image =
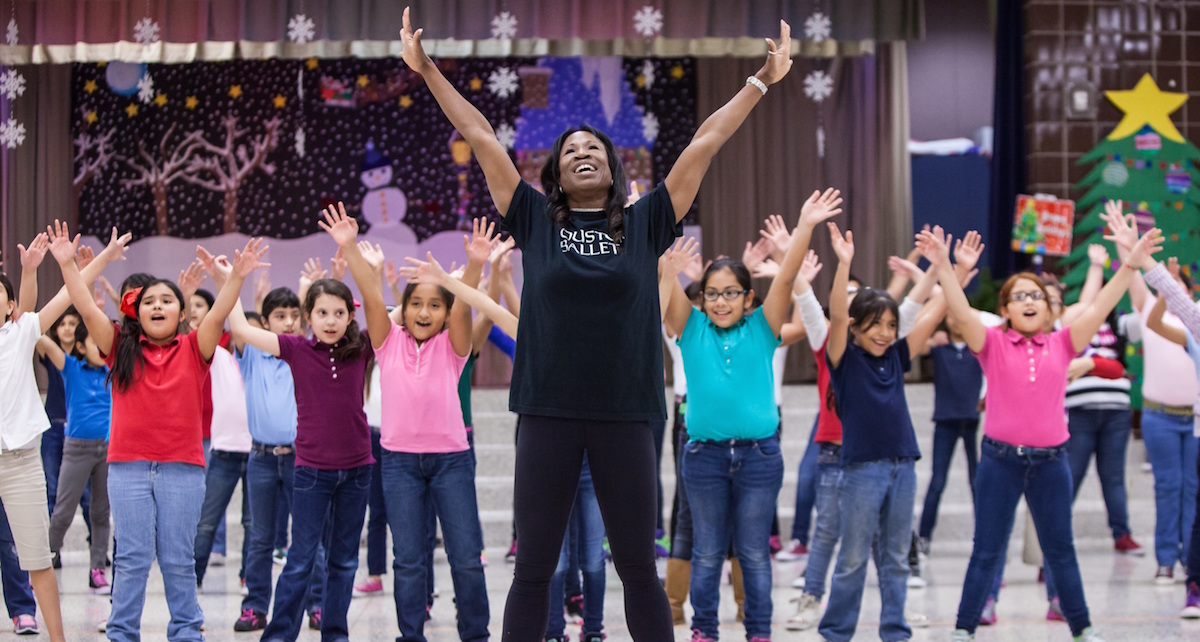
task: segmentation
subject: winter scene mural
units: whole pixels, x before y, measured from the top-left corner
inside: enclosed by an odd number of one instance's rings
[[[198,239],[213,252],[233,251],[249,236],[270,236],[272,271],[279,284],[289,284],[307,256],[332,256],[333,244],[316,224],[320,208],[342,200],[370,239],[396,261],[430,251],[447,260],[462,260],[462,232],[474,217],[498,218],[473,153],[445,118],[421,78],[396,59],[315,59],[240,61],[170,65],[122,63],[76,64],[73,71],[75,174],[72,222],[86,236],[102,236],[113,226],[133,233],[140,250],[118,268],[126,273],[143,269],[141,257],[155,265],[186,263]],[[694,132],[696,123],[693,60],[613,58],[446,59],[439,63],[444,74],[494,125],[499,139],[511,150],[523,177],[539,188],[538,174],[555,137],[571,124],[590,123],[611,135],[630,177],[644,191],[661,181]]]

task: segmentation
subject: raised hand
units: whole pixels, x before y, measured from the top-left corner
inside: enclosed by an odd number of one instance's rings
[[[311,257],[305,261],[301,274],[301,281],[306,279],[311,283],[321,279],[327,278],[328,272],[322,267],[320,259],[316,257]]]
[[[969,272],[975,268],[982,253],[986,246],[981,242],[981,236],[976,230],[969,230],[963,238],[954,243],[954,260],[957,266],[966,271]]]
[[[204,269],[213,279],[218,288],[223,287],[228,278],[232,272],[232,266],[225,255],[215,256],[205,248],[198,245],[196,251],[197,257],[197,261],[202,265]]]
[[[684,267],[681,273],[684,276],[691,282],[697,282],[701,280],[706,269],[706,267],[700,255],[697,255],[688,265]]]
[[[400,275],[415,283],[440,285],[443,279],[449,276],[433,256],[431,252],[428,252],[426,262],[412,257],[405,257],[406,265],[399,269]]]
[[[914,263],[898,256],[890,256],[888,260],[888,267],[894,273],[902,275],[906,278],[916,281],[920,279],[926,273],[922,270]]]
[[[1105,205],[1105,212],[1101,214],[1101,218],[1107,223],[1109,234],[1105,235],[1103,239],[1112,241],[1120,248],[1129,252],[1139,239],[1133,215],[1123,215],[1122,210],[1122,202],[1118,200],[1110,200]]]
[[[662,255],[664,276],[668,275],[672,278],[676,278],[681,271],[699,255],[699,246],[695,237],[680,238]]]
[[[389,288],[397,288],[400,280],[400,276],[393,261],[387,260],[385,264],[384,278]]]
[[[1137,241],[1130,251],[1127,262],[1132,266],[1144,269],[1152,269],[1156,263],[1153,255],[1163,249],[1161,245],[1165,240],[1159,228],[1152,228]]]
[[[254,301],[261,303],[271,291],[272,287],[268,271],[263,271],[255,282],[254,291]]]
[[[1087,253],[1090,265],[1101,267],[1105,267],[1109,261],[1109,255],[1105,246],[1098,243],[1093,243],[1088,246]]]
[[[108,296],[107,297],[106,290],[112,286],[100,283],[99,279],[104,279],[100,277],[93,285],[93,299],[96,305],[101,311],[105,310]]]
[[[840,263],[851,264],[854,254],[854,248],[852,232],[847,230],[844,237],[836,224],[830,221],[827,225],[831,234],[831,240],[834,251]]]
[[[358,231],[358,224],[356,220],[346,214],[344,203],[339,201],[336,207],[332,204],[323,210],[317,224],[332,237],[339,247],[356,242]]]
[[[763,82],[768,85],[778,82],[790,71],[793,62],[790,53],[791,40],[790,31],[790,26],[786,21],[780,20],[780,35],[778,44],[770,38],[766,39],[769,51],[766,61],[763,66],[755,75]]]
[[[31,270],[36,271],[42,262],[49,248],[49,241],[46,233],[39,233],[30,243],[28,247],[18,244],[17,246],[21,264],[23,270]]]
[[[629,186],[629,192],[625,206],[628,207],[632,205],[642,197],[636,180],[631,180]]]
[[[61,266],[65,266],[75,260],[80,237],[77,235],[72,239],[69,235],[67,224],[56,220],[53,226],[47,226],[47,232],[50,252]],[[114,227],[114,236],[116,232]]]
[[[754,268],[751,272],[751,276],[755,278],[776,278],[780,272],[780,265],[775,261],[771,259],[766,259]]]
[[[931,264],[931,269],[945,265],[949,263],[949,244],[943,230],[940,226],[934,226],[933,230],[924,230],[916,236],[916,244],[921,253]]]
[[[119,294],[106,277],[102,275],[97,278],[97,284],[101,287],[107,295],[115,301],[119,302],[120,298]]]
[[[377,244],[372,244],[368,241],[358,241],[358,249],[361,255],[366,262],[377,275],[382,275],[384,268],[385,257],[381,246]]]
[[[93,250],[90,246],[81,244],[77,250],[76,259],[77,264],[81,271],[95,259],[95,254]]]
[[[1167,259],[1166,264],[1166,268],[1169,274],[1177,281],[1181,280],[1180,273],[1180,266],[1177,257],[1172,256]]]
[[[768,217],[764,222],[764,229],[759,231],[760,236],[765,240],[769,241],[771,245],[771,253],[779,258],[787,251],[792,239],[792,235],[784,221],[782,216],[776,214]]]
[[[269,267],[270,263],[260,261],[270,247],[263,244],[263,238],[251,238],[242,251],[235,250],[233,265],[234,272],[244,278],[254,270],[263,267]]]
[[[348,264],[345,258],[343,248],[339,246],[333,258],[331,258],[330,277],[335,280],[342,281],[348,268]]]
[[[488,263],[492,265],[492,269],[494,270],[502,257],[509,253],[515,246],[515,237],[510,237],[502,241],[494,240],[492,248],[488,258]]]
[[[403,59],[410,69],[422,75],[433,66],[433,62],[425,52],[421,43],[422,29],[413,30],[410,18],[410,8],[406,6],[403,13],[402,24],[400,35],[403,49],[402,54]]]
[[[186,302],[194,292],[195,293],[205,278],[205,265],[199,260],[195,260],[180,272],[177,282]],[[198,252],[204,248],[198,246]]]
[[[803,262],[798,273],[799,277],[811,285],[823,267],[816,252],[810,249]]]
[[[748,241],[742,255],[742,263],[753,273],[771,254],[773,250],[773,242],[767,238],[761,238],[756,242],[750,242]]]
[[[115,226],[111,229],[110,240],[102,252],[107,258],[109,262],[117,260],[125,260],[125,253],[132,238],[132,233],[119,234]]]
[[[802,207],[798,225],[807,225],[811,230],[819,224],[842,212],[840,206],[843,200],[840,196],[840,190],[829,188],[823,193],[816,191],[808,198]]]
[[[481,265],[489,260],[492,250],[492,239],[494,235],[495,223],[488,221],[484,218],[477,218],[473,220],[471,237],[464,235],[464,247],[469,262],[477,265]]]

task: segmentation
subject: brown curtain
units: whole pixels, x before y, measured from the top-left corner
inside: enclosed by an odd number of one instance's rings
[[[855,232],[856,256],[852,272],[869,283],[883,285],[887,277],[886,257],[911,248],[911,197],[908,154],[907,76],[903,43],[879,44],[877,55],[829,60],[798,59],[787,80],[774,86],[738,132],[714,159],[699,194],[705,259],[723,254],[739,259],[747,241],[756,240],[764,217],[780,213],[790,226],[796,223],[801,205],[813,190],[832,186],[841,189],[845,203],[838,224]],[[758,60],[700,59],[697,63],[698,108],[702,119],[725,103],[747,77],[759,68]],[[815,285],[819,300],[826,301],[836,263],[826,230],[817,230],[812,245],[826,265]],[[824,103],[815,103],[804,94],[804,76],[816,69],[826,70],[834,79],[834,92]],[[811,352],[803,344],[790,352],[787,382],[814,378]],[[825,158],[817,157],[817,124],[825,130]],[[756,283],[756,289],[764,294],[769,282]]]

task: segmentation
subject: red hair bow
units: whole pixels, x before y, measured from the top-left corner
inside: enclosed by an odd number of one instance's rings
[[[141,293],[143,288],[139,287],[128,291],[121,297],[120,312],[124,315],[134,319],[138,319],[137,311],[135,307],[136,302]]]

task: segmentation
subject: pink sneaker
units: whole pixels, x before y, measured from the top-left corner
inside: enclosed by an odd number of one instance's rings
[[[111,586],[107,580],[104,568],[94,568],[90,570],[89,583],[89,587],[94,594],[101,595],[107,595],[111,594]]]
[[[1061,609],[1059,599],[1058,597],[1051,599],[1048,605],[1048,609],[1046,615],[1046,620],[1051,621],[1058,621],[1065,622],[1066,619]]]
[[[381,579],[377,577],[369,577],[366,580],[354,586],[353,591],[354,596],[358,597],[382,594],[383,588]]]
[[[808,548],[798,540],[793,539],[779,552],[775,555],[775,559],[781,562],[796,561],[805,558],[808,554]]]
[[[1114,551],[1121,554],[1140,557],[1145,555],[1145,551],[1128,533],[1114,541]]]
[[[770,555],[774,556],[783,549],[783,545],[779,536],[777,535],[773,535],[769,537],[769,545]]]
[[[14,633],[18,635],[38,635],[38,625],[36,620],[33,615],[26,614],[22,614],[13,618]]]
[[[997,621],[996,608],[997,604],[995,600],[991,598],[988,598],[985,604],[979,623],[982,626],[989,626],[994,625]]]

